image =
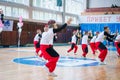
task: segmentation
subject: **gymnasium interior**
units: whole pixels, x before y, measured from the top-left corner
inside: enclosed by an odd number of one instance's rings
[[[120,0],[0,0],[0,80],[120,80],[120,46],[119,48],[115,46],[116,37],[120,35]],[[59,55],[59,59],[57,63],[56,62],[56,67],[54,71],[57,76],[58,77],[49,76],[43,68],[47,62],[48,61],[44,61],[41,57],[37,56],[36,55],[36,48],[34,44],[34,40],[36,33],[37,35],[36,30],[41,30],[41,36],[44,31],[45,26],[48,25],[49,20],[55,20],[59,29],[61,26],[69,21],[69,19],[72,19],[71,24],[67,25],[67,27],[59,32],[55,33],[53,41],[53,47],[55,50]],[[94,37],[98,31],[100,33],[99,34],[103,32],[106,25],[109,29],[109,33],[112,35],[116,35],[112,41],[109,41],[105,39],[102,43],[104,44],[107,50],[107,54],[105,60],[103,61],[107,64],[103,65],[100,65],[98,60],[97,59],[100,54],[100,51],[96,49],[95,56],[93,53],[90,44],[90,40]],[[89,37],[88,46],[88,52],[86,57],[84,59],[82,55],[84,51],[82,48],[82,39],[86,32],[88,32],[88,39]],[[71,46],[72,42],[71,42],[74,30],[75,31],[76,31],[79,37],[77,40],[76,45],[78,48],[76,53],[75,54],[74,50],[68,53],[67,49],[71,48]],[[39,41],[39,46],[41,46],[40,43]],[[43,52],[40,49],[41,53]],[[120,37],[119,40],[120,42]]]

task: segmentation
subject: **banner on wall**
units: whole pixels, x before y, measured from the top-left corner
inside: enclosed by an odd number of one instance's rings
[[[84,16],[80,16],[80,23],[120,23],[120,15],[86,15]]]
[[[3,31],[13,31],[13,21],[11,20],[4,20],[4,24]]]

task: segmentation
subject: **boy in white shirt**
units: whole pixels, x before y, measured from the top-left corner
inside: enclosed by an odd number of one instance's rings
[[[82,50],[83,52],[82,57],[86,58],[86,56],[88,52],[88,32],[87,30],[82,38]]]
[[[102,43],[104,40],[105,39],[111,42],[113,42],[113,38],[117,35],[110,35],[109,32],[109,27],[105,26],[104,29],[104,31],[100,33],[96,39],[95,43],[96,47],[100,52],[100,56],[99,54],[98,59],[100,63],[100,65],[105,65],[104,61],[106,57],[108,51],[105,45]]]
[[[70,52],[75,48],[74,52],[75,56],[78,48],[78,47],[76,43],[77,43],[77,34],[76,36],[77,32],[75,31],[73,31],[73,34],[72,39],[70,43],[71,44],[71,48],[67,51],[68,53]]]
[[[91,49],[94,55],[95,55],[95,53],[97,49],[96,48],[95,41],[98,36],[99,32],[96,32],[95,36],[91,39],[90,44]]]
[[[40,40],[42,36],[41,35],[41,30],[39,29],[37,29],[36,33],[37,31],[37,33],[34,38],[34,46],[36,50],[36,55],[38,56],[40,54],[38,54],[40,50]]]
[[[44,33],[43,31],[42,36],[46,35],[48,30],[49,30],[49,29],[48,25],[45,25],[44,29]],[[38,56],[41,57],[45,62],[45,59],[43,57],[43,53],[41,52],[42,53]],[[41,36],[41,38],[42,38],[42,37]]]

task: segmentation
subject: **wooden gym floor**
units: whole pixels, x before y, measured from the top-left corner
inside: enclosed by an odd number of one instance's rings
[[[109,52],[105,61],[106,61],[107,65],[90,66],[86,67],[61,67],[57,66],[55,73],[59,76],[57,77],[51,77],[46,75],[46,73],[42,67],[43,66],[33,66],[22,64],[17,63],[13,62],[13,60],[14,58],[25,57],[35,56],[34,49],[33,47],[24,47],[20,48],[0,48],[0,80],[120,80],[120,58],[117,57],[115,53],[117,52],[113,51],[109,51]],[[66,54],[65,54],[68,48],[70,48],[70,46],[56,46],[54,47],[61,56],[66,56]],[[76,57],[80,57],[82,53],[81,48],[81,46],[79,46],[79,49],[77,53],[77,56],[74,56],[72,52],[71,52],[69,56]],[[91,52],[91,51],[89,48],[88,58],[95,58]]]

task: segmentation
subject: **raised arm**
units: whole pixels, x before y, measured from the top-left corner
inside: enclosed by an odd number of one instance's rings
[[[68,19],[67,23],[66,23],[63,25],[61,25],[63,26],[56,29],[53,29],[54,34],[55,33],[59,32],[67,27],[67,25],[71,24],[72,20],[72,18],[71,18],[69,19]]]
[[[66,22],[64,25],[61,25],[63,26],[56,29],[53,29],[53,32],[56,33],[61,31],[61,30],[66,28],[67,26]]]
[[[106,40],[110,41],[108,42],[113,42],[115,40],[113,38],[107,37],[106,36]]]
[[[111,38],[115,37],[115,35],[111,35],[106,32],[104,32],[104,34],[106,37],[110,37]]]

